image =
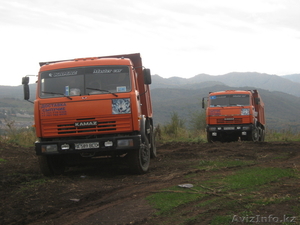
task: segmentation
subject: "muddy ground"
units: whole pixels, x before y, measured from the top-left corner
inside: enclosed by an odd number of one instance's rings
[[[192,203],[181,206],[169,215],[157,215],[157,210],[147,201],[146,197],[165,188],[187,183],[191,181],[188,177],[192,174],[197,177],[197,181],[206,180],[214,173],[227,174],[239,169],[239,167],[226,168],[216,171],[201,170],[195,167],[202,160],[230,159],[235,160],[253,160],[258,166],[288,168],[298,171],[300,163],[300,142],[265,142],[261,143],[243,142],[235,142],[233,143],[195,143],[191,144],[181,143],[174,143],[159,145],[157,149],[158,157],[151,160],[150,171],[144,175],[131,175],[125,164],[111,163],[104,163],[88,166],[71,168],[63,175],[50,178],[44,177],[39,170],[37,160],[33,148],[26,148],[0,143],[0,177],[1,181],[0,198],[0,224],[50,224],[69,225],[102,224],[108,225],[113,224],[133,224],[137,225],[146,224],[210,224],[213,216],[231,213],[243,206],[232,206],[232,209],[213,206],[196,210]],[[287,179],[275,184],[269,189],[265,189],[259,193],[261,198],[277,198],[288,196],[289,201],[280,201],[275,204],[269,204],[265,206],[259,205],[254,213],[258,214],[283,216],[288,215],[296,217],[300,216],[295,208],[299,208],[300,192],[299,179],[294,177],[293,179]],[[182,220],[185,216],[187,220]],[[170,220],[171,215],[174,219]],[[197,218],[192,220],[188,218]]]

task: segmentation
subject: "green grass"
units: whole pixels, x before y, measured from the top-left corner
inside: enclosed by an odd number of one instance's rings
[[[218,224],[226,225],[233,224],[231,223],[232,221],[232,216],[224,215],[226,216],[214,216],[212,219],[210,224],[213,225],[220,225]]]
[[[231,190],[241,189],[252,190],[252,189],[279,179],[279,178],[286,177],[290,177],[294,176],[294,172],[290,169],[272,168],[267,168],[255,167],[253,168],[246,168],[238,171],[234,174],[230,176],[225,177],[223,181],[224,182],[226,183],[226,189]]]
[[[172,215],[178,213],[177,208],[186,205],[193,205],[202,211],[204,211],[204,213],[188,218],[182,219],[186,221],[201,221],[201,217],[205,216],[205,211],[222,209],[236,209],[236,213],[240,212],[240,216],[244,213],[249,213],[249,209],[245,211],[245,208],[250,209],[258,205],[266,205],[290,200],[289,196],[285,196],[277,199],[268,198],[260,199],[260,197],[251,192],[263,189],[267,189],[276,183],[280,183],[280,178],[286,178],[295,177],[295,172],[291,169],[274,168],[254,167],[246,167],[236,171],[234,171],[225,176],[223,175],[216,175],[205,181],[201,180],[197,181],[197,177],[186,177],[192,179],[194,187],[189,189],[176,186],[166,189],[160,191],[147,197],[148,201],[158,210],[157,215],[168,215],[172,217]],[[238,162],[227,160],[229,161],[202,161],[198,164],[200,168],[206,168],[211,166],[215,169],[219,169],[228,166],[246,166],[253,163],[252,161]],[[212,218],[210,224],[230,224],[232,221],[232,213],[229,215],[217,215]],[[242,209],[240,206],[241,203],[245,203]],[[299,211],[299,208],[295,209],[295,211]]]
[[[196,189],[189,189],[181,188],[177,186],[162,190],[161,191],[155,194],[151,195],[147,197],[148,201],[155,206],[155,208],[159,210],[157,214],[159,215],[162,214],[166,213],[175,208],[183,204],[194,201],[198,199],[202,198],[206,195],[205,194],[201,194],[197,189],[201,189],[199,187]]]

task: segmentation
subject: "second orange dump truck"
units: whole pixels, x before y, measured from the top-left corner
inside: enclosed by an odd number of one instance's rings
[[[34,102],[34,117],[37,139],[35,149],[39,159],[40,168],[44,175],[51,175],[62,174],[66,166],[79,162],[90,162],[102,158],[127,159],[129,166],[134,173],[141,174],[148,171],[151,157],[155,157],[156,153],[150,89],[151,79],[150,70],[143,67],[140,53],[132,54],[73,59],[40,63],[40,69],[38,74],[36,98]],[[25,76],[22,80],[24,87],[24,99],[29,100],[29,77]]]
[[[258,90],[226,90],[228,91],[213,92],[209,93],[206,111],[206,122],[207,126],[206,129],[208,142],[221,141],[235,141],[239,140],[252,141],[264,141],[265,135],[265,125],[264,104]],[[203,109],[205,106],[204,97],[202,104]]]

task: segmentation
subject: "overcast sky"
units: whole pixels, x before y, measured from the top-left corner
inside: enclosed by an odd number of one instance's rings
[[[255,72],[279,75],[300,73],[300,0],[294,0],[158,0],[91,0],[87,1],[71,0],[0,0],[0,31],[1,69],[2,73],[0,85],[20,85],[22,77],[28,74],[38,74],[39,62],[68,59],[118,54],[141,53],[144,66],[151,69],[152,74],[156,74],[166,78],[175,76],[189,78],[202,73],[213,75],[221,75],[231,72]]]

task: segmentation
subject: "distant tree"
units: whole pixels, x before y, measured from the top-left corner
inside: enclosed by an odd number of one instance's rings
[[[169,135],[175,135],[173,136],[177,137],[180,130],[185,128],[184,125],[185,124],[184,120],[180,119],[177,112],[172,112],[171,117],[171,121],[164,126],[163,129],[164,132]]]
[[[205,130],[206,124],[206,115],[205,110],[202,110],[195,112],[191,114],[189,122],[190,124],[190,128],[195,131],[199,130]]]

